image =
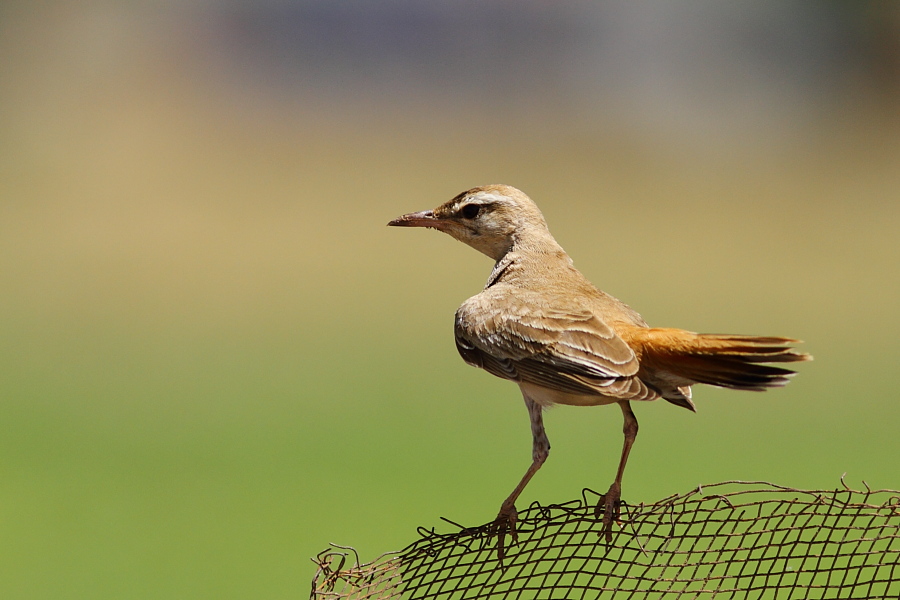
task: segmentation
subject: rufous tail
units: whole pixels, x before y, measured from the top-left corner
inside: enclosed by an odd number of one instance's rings
[[[679,386],[700,383],[735,389],[760,391],[786,385],[795,371],[763,363],[784,363],[806,361],[813,359],[809,354],[794,351],[790,346],[801,342],[790,338],[715,334],[698,334],[678,329],[657,328],[632,331],[632,347],[637,347],[641,353],[642,372],[646,370],[654,379],[662,379]]]

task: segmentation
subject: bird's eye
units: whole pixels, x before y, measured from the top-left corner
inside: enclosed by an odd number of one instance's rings
[[[473,219],[477,217],[480,211],[481,206],[477,204],[467,204],[461,208],[460,213],[465,219]]]

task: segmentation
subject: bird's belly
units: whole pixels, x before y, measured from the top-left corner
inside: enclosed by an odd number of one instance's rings
[[[555,404],[560,404],[576,406],[594,406],[611,404],[618,402],[617,398],[599,395],[583,395],[566,392],[523,382],[518,384],[524,395],[532,400],[545,407],[549,407]]]

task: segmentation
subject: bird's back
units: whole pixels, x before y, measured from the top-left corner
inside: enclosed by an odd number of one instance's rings
[[[622,399],[648,400],[659,397],[637,377],[639,364],[635,353],[616,331],[617,327],[647,327],[640,315],[615,298],[600,291],[572,266],[571,260],[561,250],[557,253],[536,257],[512,252],[498,263],[485,289],[462,304],[456,315],[456,335],[458,351],[468,363],[526,387],[537,388],[532,395],[549,403],[577,404],[602,404]]]

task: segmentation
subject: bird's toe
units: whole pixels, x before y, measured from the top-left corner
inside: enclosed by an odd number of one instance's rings
[[[613,483],[606,494],[601,496],[595,509],[595,515],[602,520],[602,527],[601,531],[604,536],[607,543],[612,542],[612,523],[618,520],[620,514],[621,496],[621,486],[617,483]]]
[[[488,531],[491,536],[497,535],[498,541],[498,558],[502,561],[505,555],[505,539],[507,534],[511,536],[513,544],[518,542],[516,525],[518,516],[515,506],[504,504],[501,508],[496,518],[490,525]]]

